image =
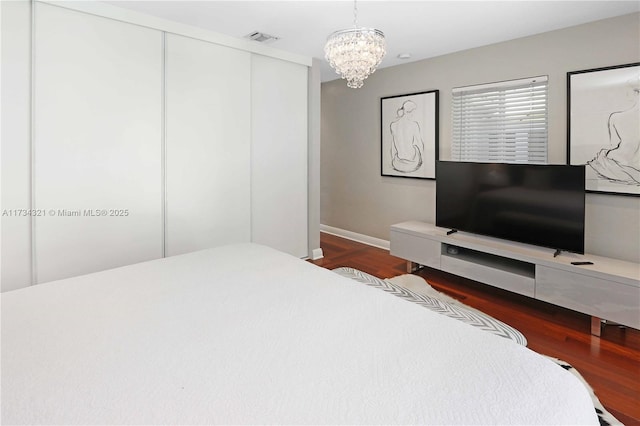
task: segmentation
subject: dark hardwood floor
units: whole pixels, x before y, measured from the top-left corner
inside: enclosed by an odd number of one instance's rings
[[[590,317],[586,315],[505,291],[486,285],[428,268],[424,268],[414,273],[426,279],[432,287],[490,315],[520,330],[528,338],[528,347],[536,352],[561,359],[573,365],[594,389],[596,394],[606,408],[617,418],[627,426],[640,425],[640,331],[611,325],[605,325],[600,338],[590,335]],[[352,267],[380,278],[388,278],[406,273],[406,261],[390,255],[388,251],[327,234],[321,233],[321,244],[325,257],[312,263],[330,269],[345,266]]]

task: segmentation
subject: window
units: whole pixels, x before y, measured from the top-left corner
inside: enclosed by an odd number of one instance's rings
[[[547,76],[457,88],[453,88],[453,135],[451,160],[461,161],[519,163],[530,163],[547,164],[547,131],[548,125],[547,102]]]

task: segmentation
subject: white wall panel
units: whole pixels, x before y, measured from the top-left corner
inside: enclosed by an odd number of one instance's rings
[[[252,238],[254,242],[264,244],[300,257],[305,257],[308,253],[307,243],[308,239],[307,158],[308,140],[307,67],[259,55],[252,55],[252,174],[251,185],[252,215]]]
[[[31,204],[30,118],[31,34],[31,4],[27,1],[4,1],[0,3],[1,13],[1,29],[2,33],[1,56],[2,76],[0,89],[2,106],[1,111],[1,188],[2,230],[1,235],[0,279],[2,292],[31,285],[31,217],[26,214]]]
[[[225,244],[250,241],[250,136],[251,111],[250,80],[250,53],[182,36],[167,34],[166,43],[166,255],[174,255]]]
[[[34,190],[35,208],[47,210],[47,215],[35,220],[36,261],[37,283],[161,257],[162,252],[161,192],[162,80],[162,34],[158,31],[36,2],[35,27],[35,101]],[[125,210],[127,216],[111,216],[112,210]],[[100,212],[106,211],[107,216],[88,216]]]

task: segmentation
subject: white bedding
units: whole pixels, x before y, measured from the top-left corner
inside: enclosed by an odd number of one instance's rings
[[[511,341],[480,330],[263,246],[247,244],[212,249],[31,287],[2,294],[2,424],[94,424],[212,424],[216,423],[383,424],[598,424],[588,391],[577,379],[547,359]]]

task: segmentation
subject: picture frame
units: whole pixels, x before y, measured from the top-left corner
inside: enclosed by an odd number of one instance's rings
[[[382,97],[380,101],[381,119],[381,175],[399,177],[425,179],[435,179],[435,164],[439,156],[439,90],[430,90],[416,93]]]
[[[585,165],[586,173],[586,192],[634,196],[640,196],[640,120],[640,62],[627,64],[569,72],[567,74],[567,163],[571,165]]]

